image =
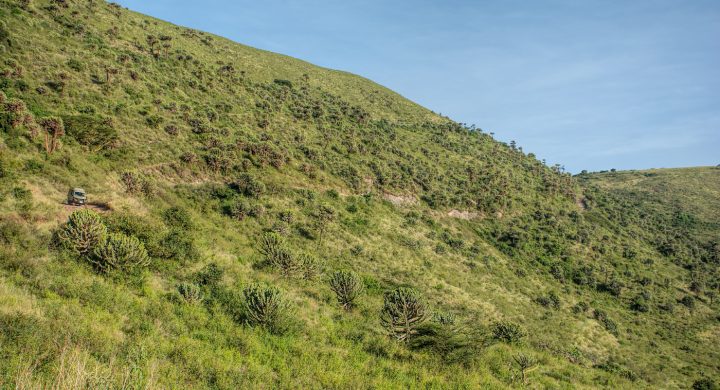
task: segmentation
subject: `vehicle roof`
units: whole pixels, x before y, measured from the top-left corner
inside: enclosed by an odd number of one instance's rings
[[[83,192],[84,194],[85,190],[84,189],[76,187],[77,188],[72,188],[72,191],[75,192]]]

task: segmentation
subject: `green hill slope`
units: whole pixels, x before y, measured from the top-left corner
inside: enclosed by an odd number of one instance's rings
[[[655,184],[631,191],[616,190],[612,180],[597,176],[575,178],[481,132],[439,116],[366,79],[236,44],[220,37],[176,26],[99,1],[0,1],[0,238],[0,382],[3,387],[110,388],[499,388],[528,386],[554,388],[686,388],[699,379],[717,380],[720,360],[717,293],[719,254],[715,189],[701,179],[687,192],[672,186],[673,198],[645,195]],[[64,205],[70,187],[84,187],[91,203],[85,207]],[[353,304],[341,305],[334,290],[361,289]],[[697,205],[676,213],[663,206],[687,196]],[[409,329],[401,317],[403,307],[415,309]]]
[[[720,226],[720,167],[699,167],[698,168],[658,169],[635,171],[607,172],[579,176],[584,180],[626,198],[643,203],[641,207],[650,209],[656,214],[664,215],[668,219],[683,220],[687,227],[693,230],[693,235],[701,239],[709,240],[717,237]]]

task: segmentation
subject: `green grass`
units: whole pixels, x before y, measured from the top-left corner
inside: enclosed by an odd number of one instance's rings
[[[704,376],[718,380],[720,329],[717,304],[710,299],[718,289],[718,169],[712,168],[670,171],[656,176],[622,172],[572,177],[480,131],[445,119],[363,78],[248,47],[95,1],[31,1],[26,8],[14,1],[0,0],[0,21],[7,34],[0,66],[0,87],[5,97],[24,101],[34,119],[13,125],[12,107],[0,103],[0,387],[237,388],[522,388],[514,357],[523,352],[539,362],[527,376],[528,386],[542,388],[685,388]],[[69,187],[84,187],[91,201],[103,205],[102,218],[110,231],[138,237],[152,260],[140,274],[98,273],[86,260],[56,246],[55,234],[72,211],[61,204]],[[457,322],[433,341],[455,345],[448,355],[392,340],[379,322],[384,292],[400,287],[414,287],[427,300],[432,312],[452,313]],[[246,323],[242,290],[256,283],[280,288],[291,307],[289,332],[278,334]],[[266,231],[279,231],[292,251],[318,257],[324,272],[313,280],[285,276],[264,264],[258,242]],[[336,270],[352,270],[364,280],[365,291],[350,312],[339,306],[327,280]],[[42,135],[33,138],[33,124],[51,115],[66,119],[67,129],[58,151],[47,156]],[[528,334],[518,345],[492,339],[492,325],[500,319],[519,323]],[[180,285],[197,285],[203,300],[194,303],[181,297]],[[219,282],[201,282],[210,263],[223,271]],[[541,303],[553,292],[558,299],[557,307]],[[647,303],[648,311],[637,311],[637,302]],[[159,40],[151,49],[148,34]]]

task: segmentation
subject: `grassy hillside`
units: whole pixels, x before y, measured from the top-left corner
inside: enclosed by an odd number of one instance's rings
[[[694,231],[693,235],[709,240],[718,238],[718,232],[720,228],[720,167],[699,167],[698,168],[658,169],[635,171],[607,172],[579,176],[588,182],[636,202],[642,202],[642,207],[652,210],[656,214],[664,215],[668,219],[673,218],[685,220],[688,227]]]
[[[720,253],[716,188],[709,185],[714,171],[688,189],[681,184],[667,184],[672,197],[664,197],[652,183],[628,191],[629,182],[613,181],[620,173],[574,177],[482,132],[439,116],[366,79],[234,43],[219,37],[170,24],[102,2],[89,0],[0,1],[0,352],[1,387],[38,388],[507,388],[687,388],[697,381],[717,381],[720,373],[720,319],[716,299]],[[91,205],[81,207],[64,204],[69,187],[85,188]],[[665,207],[686,197],[696,205],[672,211]],[[339,299],[336,291],[360,292],[354,301]]]

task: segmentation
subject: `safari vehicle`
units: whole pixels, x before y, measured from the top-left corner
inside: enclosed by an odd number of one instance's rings
[[[68,193],[67,203],[70,205],[85,205],[87,198],[85,190],[81,188],[72,188]]]

